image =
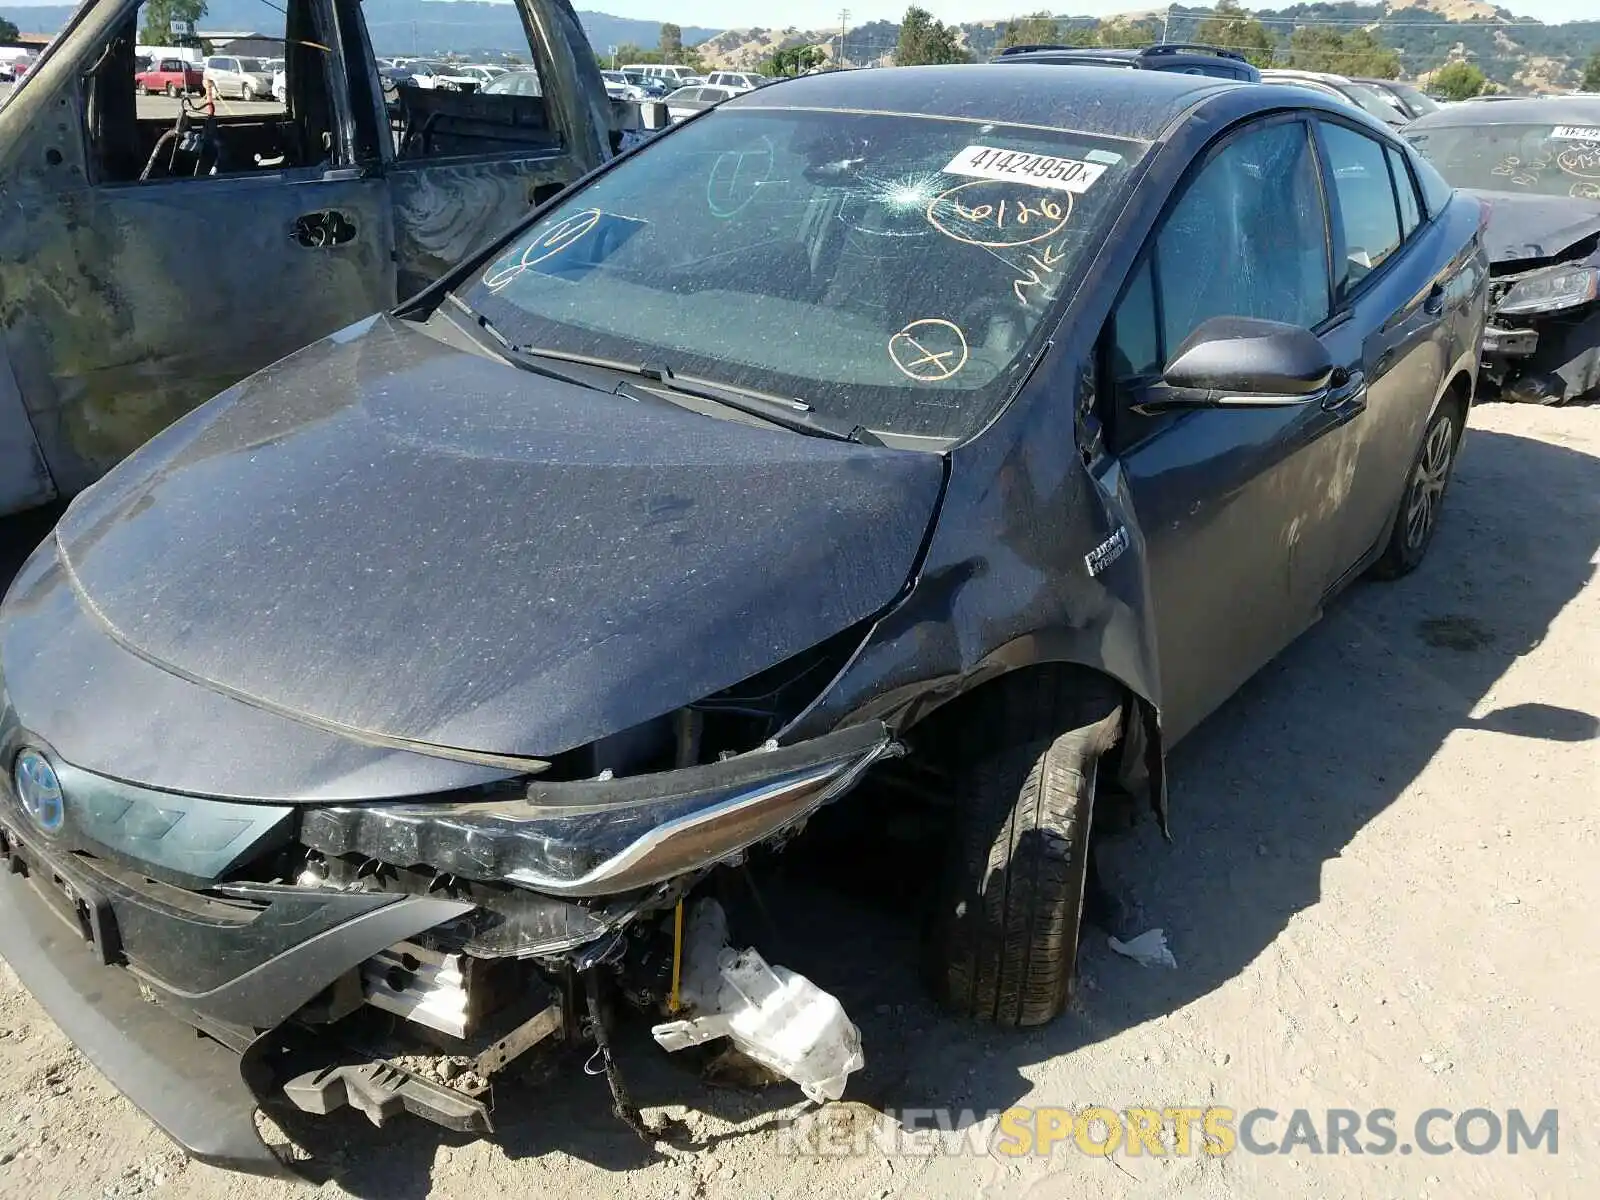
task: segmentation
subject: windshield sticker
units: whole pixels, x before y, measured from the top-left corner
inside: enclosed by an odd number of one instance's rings
[[[1550,140],[1581,141],[1600,143],[1600,127],[1592,127],[1563,125],[1554,127],[1550,135]]]
[[[930,201],[926,214],[928,222],[941,233],[957,241],[976,246],[994,248],[1027,245],[1048,240],[1060,232],[1069,222],[1073,206],[1072,193],[1040,197],[1031,186],[999,181],[979,180],[952,187]]]
[[[1107,169],[1105,165],[1078,160],[977,145],[970,145],[957,154],[943,169],[945,173],[982,179],[1008,181],[1072,193],[1084,193]]]
[[[896,368],[909,378],[919,382],[939,382],[951,378],[966,365],[969,355],[968,343],[960,327],[945,319],[925,318],[910,322],[891,337],[888,343],[888,353]]]
[[[1116,165],[1123,161],[1123,156],[1117,152],[1101,149],[1094,149],[1087,152],[1084,157],[1087,162],[1108,165]]]

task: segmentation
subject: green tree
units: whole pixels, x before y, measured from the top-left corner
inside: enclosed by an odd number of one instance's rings
[[[199,44],[193,37],[176,35],[171,32],[171,22],[184,20],[194,26],[206,15],[207,7],[205,0],[148,0],[145,5],[144,24],[139,36],[142,44],[150,45]]]
[[[1101,23],[1097,32],[1099,45],[1110,48],[1141,48],[1159,41],[1160,27],[1155,22],[1147,20],[1137,20],[1125,17],[1113,17]]]
[[[1004,23],[995,48],[1000,51],[1010,46],[1041,44],[1063,44],[1063,37],[1060,25],[1048,12],[1042,11]]]
[[[1443,66],[1432,74],[1429,83],[1430,90],[1450,100],[1468,100],[1483,93],[1487,80],[1483,72],[1473,64],[1462,61],[1456,61]]]
[[[659,48],[664,62],[670,64],[678,62],[683,49],[681,27],[673,23],[663,23],[660,28],[659,41]]]
[[[827,59],[824,51],[816,45],[797,45],[776,50],[759,64],[760,73],[773,77],[797,76],[822,64]]]
[[[947,26],[922,8],[911,5],[902,19],[895,57],[896,64],[902,66],[967,62],[970,58],[957,42],[958,30],[953,26]]]
[[[14,41],[18,36],[20,31],[16,25],[3,17],[0,17],[0,42]]]
[[[1262,23],[1248,13],[1234,0],[1219,0],[1213,14],[1198,25],[1195,34],[1196,42],[1244,52],[1246,58],[1257,67],[1269,67],[1272,63],[1276,46],[1275,40]]]
[[[635,44],[629,43],[618,46],[615,58],[616,64],[644,64],[661,63],[664,61],[660,50],[645,50]]]
[[[1596,49],[1590,56],[1584,69],[1580,86],[1584,92],[1600,92],[1600,49]]]
[[[1396,78],[1400,72],[1400,60],[1397,52],[1384,44],[1370,31],[1361,28],[1344,32],[1328,27],[1297,28],[1291,35],[1288,54],[1289,66],[1295,69],[1377,78]]]

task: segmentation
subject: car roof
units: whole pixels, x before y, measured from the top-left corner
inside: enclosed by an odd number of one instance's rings
[[[1068,129],[1096,135],[1148,140],[1158,137],[1172,121],[1207,96],[1254,85],[1206,76],[1162,71],[1085,70],[1064,72],[1051,65],[1016,62],[1008,64],[951,65],[829,72],[781,81],[731,99],[724,108],[817,108],[889,112]]]
[[[1571,95],[1542,97],[1499,97],[1492,99],[1470,100],[1452,104],[1418,118],[1407,127],[1407,132],[1434,127],[1499,124],[1600,124],[1600,96]]]

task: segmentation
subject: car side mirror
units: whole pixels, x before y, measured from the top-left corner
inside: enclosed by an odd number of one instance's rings
[[[1335,368],[1325,345],[1308,330],[1294,325],[1252,318],[1223,316],[1204,321],[1177,349],[1159,385],[1137,407],[1146,413],[1190,408],[1295,406],[1318,400],[1325,393]]]

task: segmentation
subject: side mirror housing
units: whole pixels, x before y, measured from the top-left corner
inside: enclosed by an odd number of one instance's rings
[[[1278,407],[1305,404],[1323,396],[1336,369],[1324,344],[1308,330],[1289,324],[1246,317],[1217,317],[1200,324],[1179,347],[1164,375],[1164,386],[1142,406],[1151,411],[1200,407]]]

